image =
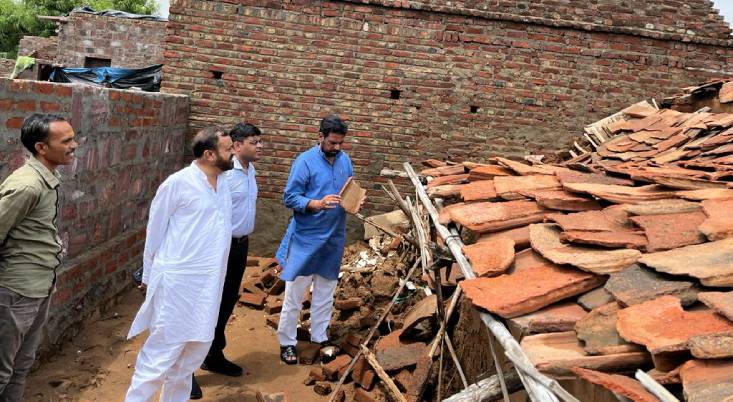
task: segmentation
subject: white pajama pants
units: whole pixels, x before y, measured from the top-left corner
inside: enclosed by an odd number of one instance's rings
[[[284,299],[277,332],[280,346],[296,345],[297,326],[306,290],[313,284],[310,310],[311,334],[311,341],[318,343],[328,340],[327,329],[331,319],[333,304],[333,297],[338,281],[326,279],[318,275],[298,276],[292,281],[286,281]]]
[[[189,399],[192,385],[192,375],[202,363],[208,352],[211,342],[187,342],[163,343],[159,332],[153,331],[149,336],[138,354],[132,381],[125,398],[125,402],[149,402],[162,387],[160,402],[184,402]]]

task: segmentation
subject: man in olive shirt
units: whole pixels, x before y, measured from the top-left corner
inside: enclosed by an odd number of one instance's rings
[[[55,280],[55,269],[59,265],[62,247],[57,228],[59,175],[55,169],[60,165],[69,165],[74,159],[74,152],[77,146],[74,130],[63,117],[45,114],[34,114],[26,118],[21,129],[21,142],[32,155],[24,165],[12,173],[0,186],[0,402],[19,402],[23,400],[24,385],[26,377],[33,363],[47,317],[50,296]]]

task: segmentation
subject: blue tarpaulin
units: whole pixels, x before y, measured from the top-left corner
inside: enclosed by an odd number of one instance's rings
[[[69,68],[55,67],[52,72],[49,80],[53,82],[66,83],[81,83],[112,88],[125,89],[133,87],[137,87],[144,91],[153,92],[158,92],[160,88],[162,65],[159,64],[139,69],[109,67],[87,68]]]

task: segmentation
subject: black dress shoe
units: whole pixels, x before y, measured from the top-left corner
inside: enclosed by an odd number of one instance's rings
[[[192,387],[190,395],[190,399],[193,400],[197,400],[202,398],[203,396],[202,390],[199,385],[195,377],[195,375],[192,375]]]
[[[240,376],[243,374],[242,368],[238,365],[228,360],[223,356],[223,355],[215,357],[211,356],[207,356],[202,365],[201,364],[201,369],[233,377]]]

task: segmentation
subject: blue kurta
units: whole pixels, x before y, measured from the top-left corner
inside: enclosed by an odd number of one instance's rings
[[[338,278],[345,241],[345,211],[341,206],[316,212],[307,211],[306,206],[310,200],[319,200],[330,194],[338,194],[348,178],[353,175],[353,168],[350,159],[346,153],[340,151],[335,158],[333,165],[329,163],[318,144],[300,155],[293,163],[288,181],[284,193],[285,206],[293,210],[293,215],[275,257],[283,268],[281,279],[292,282],[297,276],[306,276],[315,274],[327,279],[334,280]]]

